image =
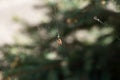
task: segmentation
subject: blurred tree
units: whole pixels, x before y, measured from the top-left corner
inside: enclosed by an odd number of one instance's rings
[[[112,2],[117,2],[118,4],[119,0],[88,0],[88,4],[85,7],[81,8],[80,4],[84,4],[84,0],[62,0],[67,3],[62,3],[62,1],[58,0],[58,2],[54,3],[48,3],[48,7],[51,9],[51,13],[47,14],[51,16],[51,22],[47,23],[43,23],[38,26],[32,27],[28,27],[26,28],[26,32],[30,37],[34,39],[34,44],[30,45],[8,45],[3,47],[2,50],[5,54],[7,63],[7,65],[4,65],[0,66],[3,69],[1,69],[4,73],[4,79],[2,80],[119,80],[120,78],[120,64],[119,66],[120,60],[119,56],[120,58],[119,51],[120,53],[120,48],[119,43],[120,45],[119,37],[120,31],[119,33],[120,19],[119,21],[120,15],[119,10],[118,8],[118,12],[117,12],[107,9],[108,4]],[[59,30],[60,36],[63,42],[63,44],[59,46],[56,42],[58,30]],[[92,18],[96,17],[95,16],[105,24],[102,24]],[[41,34],[39,33],[44,33],[45,31],[48,36],[40,36]],[[61,7],[66,6],[64,9]],[[13,55],[15,51],[16,55]],[[23,49],[21,49],[17,48],[19,47]],[[60,17],[61,15],[62,13],[62,17]],[[39,31],[37,31],[38,29],[39,27]],[[7,51],[5,50],[8,49]],[[27,54],[29,53],[30,55]]]

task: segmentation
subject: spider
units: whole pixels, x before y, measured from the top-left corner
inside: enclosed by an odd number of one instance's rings
[[[62,41],[59,34],[58,33],[57,39],[57,43],[58,45],[62,45]]]

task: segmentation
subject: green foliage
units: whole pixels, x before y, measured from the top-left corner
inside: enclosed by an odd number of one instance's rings
[[[120,21],[118,21],[120,17],[118,13],[105,9],[105,5],[101,4],[101,1],[109,2],[109,0],[88,0],[89,4],[84,7],[80,7],[80,4],[84,3],[84,0],[63,0],[63,2],[55,4],[48,3],[48,7],[52,10],[49,14],[52,20],[48,23],[43,23],[38,26],[43,26],[41,31],[45,30],[46,31],[49,38],[46,36],[39,36],[38,33],[38,29],[36,26],[31,28],[27,27],[25,31],[33,40],[34,38],[34,43],[29,45],[12,45],[3,47],[3,52],[7,54],[5,55],[7,64],[3,70],[4,74],[4,78],[7,80],[9,76],[10,80],[16,80],[16,78],[19,80],[114,80],[118,80],[119,76],[117,71],[120,71],[119,58],[120,47],[119,45],[120,41],[116,37],[117,34],[118,38],[119,32],[115,34],[116,30],[120,30],[119,25],[120,25]],[[62,46],[56,46],[57,31],[58,27],[60,32],[60,36],[62,36],[63,44]],[[94,16],[97,16],[102,20],[105,24],[101,24],[93,19]],[[64,15],[62,19],[58,19],[59,15],[60,14]],[[55,17],[53,19],[53,15],[54,13]],[[108,24],[111,26],[105,25],[106,24]],[[16,18],[15,16],[15,20],[17,20]],[[115,0],[118,1],[119,3],[119,0]],[[60,4],[63,3],[65,4]],[[46,37],[48,38],[43,38]],[[7,51],[5,50],[8,49]]]

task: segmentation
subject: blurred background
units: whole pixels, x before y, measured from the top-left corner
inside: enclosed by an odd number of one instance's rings
[[[0,0],[0,80],[120,80],[120,19],[120,0]],[[59,45],[56,40],[59,34],[62,41],[62,45]]]

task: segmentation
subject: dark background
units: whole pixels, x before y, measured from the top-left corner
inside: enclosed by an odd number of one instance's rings
[[[5,56],[5,60],[6,61],[2,62],[1,61],[0,70],[3,74],[3,80],[119,80],[120,78],[120,19],[120,8],[119,3],[120,5],[120,0],[90,0],[88,4],[84,7],[83,8],[79,8],[80,4],[85,4],[84,0],[59,0],[55,2],[57,3],[51,3],[48,1],[47,7],[48,7],[50,11],[48,14],[50,17],[51,21],[44,23],[46,22],[40,23],[40,24],[33,27],[28,27],[31,25],[26,25],[28,24],[23,21],[22,21],[26,26],[26,27],[23,32],[24,33],[26,34],[34,40],[34,44],[24,45],[14,44],[16,45],[6,45],[1,48],[2,52],[4,52]],[[56,41],[57,39],[58,31],[63,43],[62,45],[58,45]],[[109,4],[112,3],[116,6],[116,10],[112,9],[108,9],[107,5]],[[95,18],[96,17],[104,23],[101,23],[93,18]],[[16,55],[12,54],[12,50],[16,50]],[[35,9],[40,9],[40,6],[34,6]]]

